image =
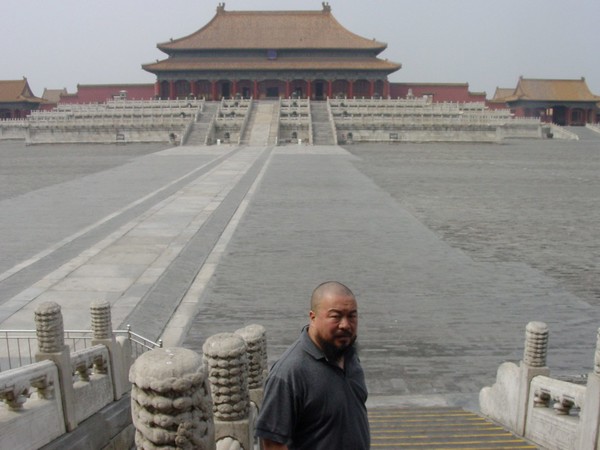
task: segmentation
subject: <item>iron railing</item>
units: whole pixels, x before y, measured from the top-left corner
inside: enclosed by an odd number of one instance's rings
[[[0,329],[0,372],[7,370],[21,367],[35,362],[35,354],[37,351],[37,338],[35,330],[10,330]],[[128,324],[126,330],[113,330],[113,334],[117,336],[121,336],[125,335],[131,343],[132,354],[132,358],[135,359],[143,353],[154,348],[162,348],[162,339],[155,342],[132,331]],[[64,333],[65,344],[69,346],[72,352],[90,347],[93,336],[92,330],[65,330]]]

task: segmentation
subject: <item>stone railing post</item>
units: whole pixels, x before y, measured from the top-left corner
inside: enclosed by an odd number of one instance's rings
[[[235,333],[243,338],[247,346],[248,364],[248,384],[250,401],[256,406],[257,410],[261,409],[264,390],[264,384],[267,373],[267,348],[266,331],[265,326],[254,324],[235,331]]]
[[[215,425],[215,438],[218,444],[219,440],[232,439],[238,442],[243,449],[253,449],[253,431],[249,425],[255,421],[250,416],[250,404],[248,388],[248,368],[247,345],[241,336],[231,333],[221,333],[209,337],[203,345],[204,360],[207,367],[213,400],[213,409]]]
[[[546,364],[549,331],[547,325],[542,322],[529,322],[526,327],[526,336],[523,361],[522,359],[520,366],[520,374],[518,394],[516,433],[523,436],[525,432],[525,426],[527,418],[527,412],[529,400],[531,380],[536,376],[540,375],[549,376],[550,371]]]
[[[90,306],[91,320],[91,325],[93,334],[92,345],[96,345],[101,344],[107,347],[109,353],[112,382],[113,386],[114,400],[119,400],[128,389],[127,374],[123,365],[123,359],[121,353],[121,347],[117,344],[116,339],[112,331],[112,324],[110,303],[103,300],[93,302]]]
[[[135,436],[135,444],[138,449],[146,449],[163,448],[193,450],[215,450],[214,424],[212,418],[212,404],[206,371],[201,356],[190,350],[182,348],[157,348],[141,355],[130,368],[129,378],[132,384],[131,400],[133,425],[136,429]]]
[[[40,361],[49,360],[55,363],[57,367],[65,425],[68,431],[74,430],[77,426],[74,389],[72,375],[72,369],[70,357],[70,350],[68,346],[64,344],[64,332],[63,319],[60,305],[54,302],[44,302],[37,307],[34,313],[38,346],[38,351],[35,356],[36,361]]]
[[[579,450],[596,449],[598,445],[600,422],[600,329],[598,329],[593,372],[588,375],[586,390],[586,396],[585,405],[581,415],[581,434],[579,442]]]

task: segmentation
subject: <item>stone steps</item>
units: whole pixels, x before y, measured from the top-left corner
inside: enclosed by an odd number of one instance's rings
[[[217,103],[211,102],[205,102],[204,109],[199,120],[192,124],[192,129],[184,145],[192,146],[205,145],[206,139],[209,129],[210,124],[217,110]]]
[[[466,411],[460,408],[446,407],[412,407],[408,408],[379,408],[369,409],[369,419],[371,430],[371,449],[518,449],[536,449],[537,447],[515,436],[500,426],[474,413]]]
[[[334,145],[335,141],[331,125],[326,102],[311,102],[311,112],[313,136],[313,145]]]
[[[256,146],[262,146],[269,145],[269,137],[271,133],[273,115],[275,110],[273,102],[259,102],[254,110],[255,115],[254,115],[248,141],[249,145]]]

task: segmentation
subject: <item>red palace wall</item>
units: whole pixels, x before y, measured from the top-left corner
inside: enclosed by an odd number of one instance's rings
[[[478,93],[476,94],[469,92],[467,83],[463,84],[445,84],[425,83],[421,84],[415,83],[390,83],[390,98],[406,98],[411,91],[414,97],[421,97],[425,95],[433,96],[433,102],[486,102],[485,93]]]
[[[155,96],[154,89],[154,84],[126,84],[120,85],[113,84],[109,85],[78,85],[77,93],[73,94],[69,94],[61,97],[60,103],[103,103],[119,95],[121,91],[127,91],[127,99],[132,100],[146,100],[151,99]]]

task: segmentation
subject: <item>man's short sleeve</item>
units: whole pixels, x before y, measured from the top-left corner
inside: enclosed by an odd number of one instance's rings
[[[262,406],[257,420],[255,436],[265,438],[283,444],[290,444],[296,421],[297,413],[294,399],[294,395],[288,381],[275,376],[270,376],[267,381]]]

